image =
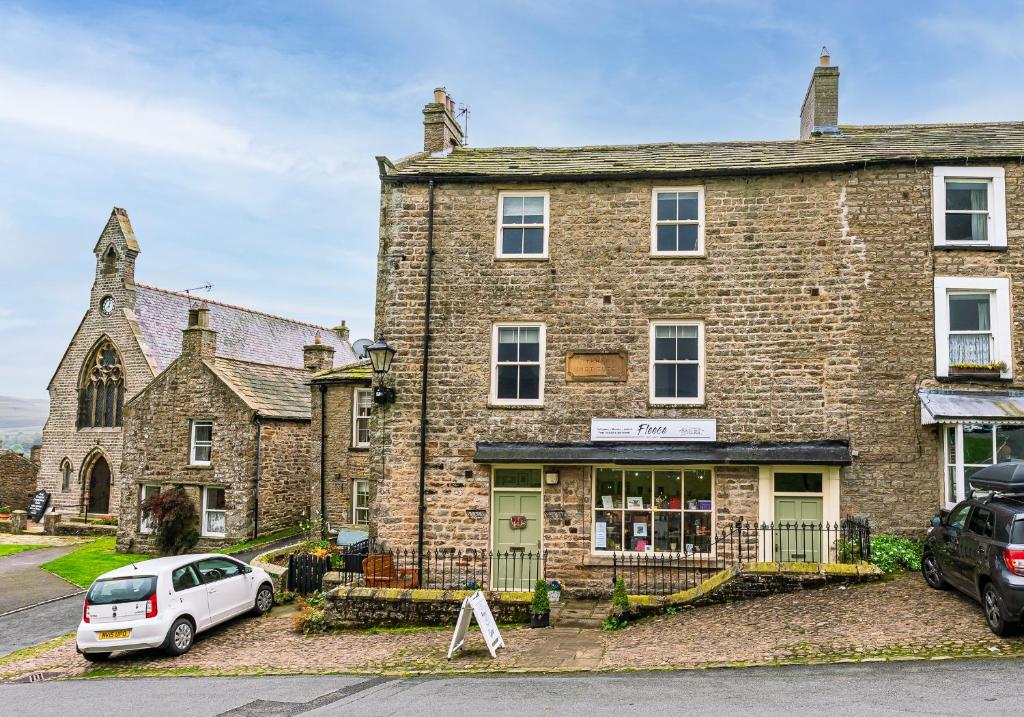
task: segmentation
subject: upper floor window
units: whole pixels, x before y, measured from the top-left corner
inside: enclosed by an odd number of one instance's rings
[[[650,402],[660,404],[691,404],[702,403],[704,399],[704,347],[703,324],[698,321],[656,321],[651,323],[650,368]]]
[[[951,247],[1006,247],[1005,181],[1003,167],[935,167],[933,175],[933,221],[935,232],[934,242],[936,246]]]
[[[193,421],[191,427],[191,432],[189,460],[190,464],[195,465],[210,465],[211,461],[212,445],[212,431],[213,425],[212,421]]]
[[[85,363],[79,389],[78,428],[120,427],[122,423],[122,411],[124,399],[124,373],[122,363],[116,348],[109,340],[103,340],[96,348]]]
[[[657,188],[653,190],[652,213],[652,254],[667,256],[685,256],[702,255],[704,251],[703,241],[704,201],[703,187],[691,188]]]
[[[499,196],[499,208],[497,246],[497,257],[502,258],[531,259],[545,259],[548,255],[548,194],[544,192],[501,192]]]
[[[935,299],[936,375],[942,377],[971,374],[983,369],[995,372],[1004,378],[1012,377],[1012,366],[1009,309],[1009,278],[991,278],[935,277]]]
[[[366,388],[356,388],[353,393],[353,446],[364,448],[370,446],[370,417],[372,406],[372,389]]]
[[[544,355],[545,329],[544,324],[509,324],[494,326],[493,333],[491,394],[491,403],[511,405],[542,405],[543,399]]]

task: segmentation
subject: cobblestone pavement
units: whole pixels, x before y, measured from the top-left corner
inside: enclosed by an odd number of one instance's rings
[[[349,631],[308,638],[293,632],[289,610],[277,609],[266,618],[244,618],[212,630],[185,656],[170,659],[152,651],[116,656],[105,665],[86,667],[70,639],[31,656],[0,659],[0,676],[9,679],[40,671],[77,675],[102,670],[104,674],[210,673],[239,674],[325,672],[445,673],[514,671],[639,670],[725,665],[989,655],[1024,655],[1024,636],[1001,640],[990,633],[977,605],[956,593],[931,591],[916,573],[889,581],[844,589],[836,587],[687,610],[680,613],[647,619],[615,632],[554,629],[503,628],[506,646],[492,661],[478,632],[469,633],[466,650],[449,663],[445,658],[451,634],[448,629],[377,633]],[[578,659],[567,659],[571,650]]]

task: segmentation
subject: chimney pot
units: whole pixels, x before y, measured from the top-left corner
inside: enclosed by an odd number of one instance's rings
[[[332,329],[344,342],[349,340],[350,333],[345,320],[341,320],[340,324]]]
[[[423,110],[424,120],[424,151],[432,153],[447,152],[457,146],[462,146],[464,139],[463,131],[455,117],[455,103],[443,86],[434,90],[433,102],[426,105]]]
[[[437,104],[444,104],[448,96],[445,87],[439,87],[434,89],[434,102]]]
[[[827,47],[823,46],[819,60],[820,66],[825,67],[829,66],[830,62],[830,55]]]

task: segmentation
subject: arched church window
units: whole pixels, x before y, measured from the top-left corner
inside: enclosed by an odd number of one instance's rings
[[[79,407],[78,428],[111,427],[120,427],[122,423],[122,410],[124,398],[124,380],[122,364],[117,350],[109,340],[104,340],[96,349],[87,361],[82,374],[82,382],[79,389]]]
[[[65,458],[61,465],[62,483],[62,491],[66,492],[70,490],[73,470],[69,459]]]

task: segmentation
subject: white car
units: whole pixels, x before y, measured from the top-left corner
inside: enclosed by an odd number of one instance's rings
[[[89,589],[84,603],[82,620],[77,631],[77,649],[88,661],[101,661],[115,651],[162,648],[170,655],[181,655],[191,648],[196,634],[233,617],[251,611],[262,615],[273,607],[273,583],[268,574],[225,555],[204,554],[167,557],[142,561],[106,573],[97,578]]]

